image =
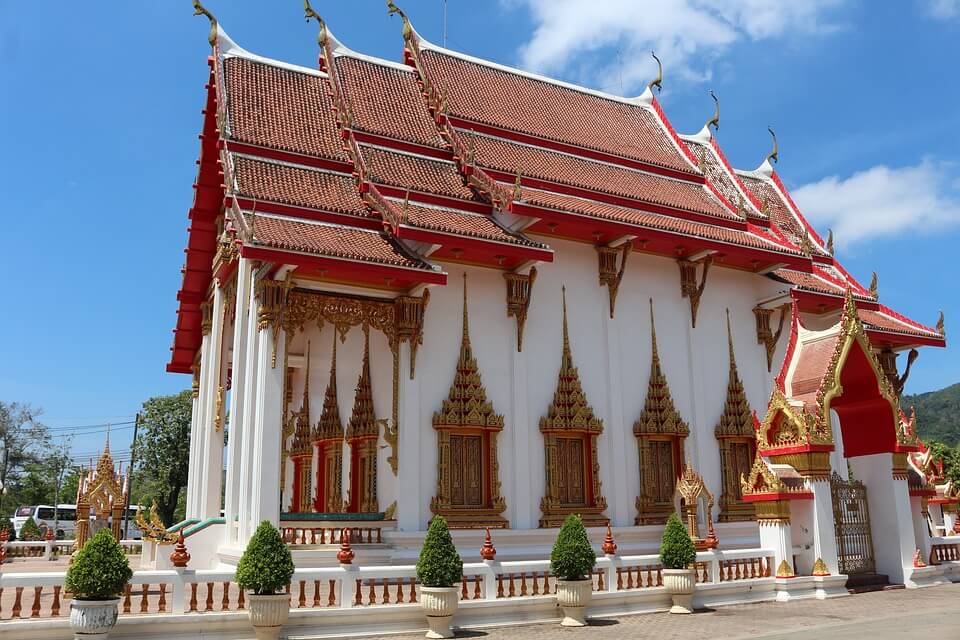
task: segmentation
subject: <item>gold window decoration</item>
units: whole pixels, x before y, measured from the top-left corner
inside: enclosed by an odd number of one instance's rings
[[[438,444],[437,493],[430,504],[432,513],[446,518],[451,527],[462,528],[496,527],[505,528],[510,525],[502,515],[507,507],[501,493],[497,449],[497,437],[504,427],[504,417],[495,412],[482,383],[479,367],[471,346],[469,332],[466,274],[464,274],[462,332],[459,357],[448,397],[443,401],[441,410],[433,414],[433,426],[437,432]]]
[[[738,371],[734,351],[729,311],[727,310],[727,322],[729,365],[727,393],[723,411],[715,430],[720,452],[722,479],[719,522],[754,520],[755,516],[755,509],[749,502],[743,502],[740,481],[741,475],[749,475],[755,458],[756,440],[753,417]]]
[[[379,435],[379,423],[375,416],[371,381],[369,347],[369,327],[366,323],[363,327],[364,333],[364,346],[362,370],[356,389],[353,411],[347,427],[347,441],[350,446],[351,457],[350,480],[350,501],[348,511],[354,513],[379,513],[377,490],[377,443]]]
[[[312,512],[311,495],[312,448],[311,440],[309,393],[310,377],[310,345],[308,341],[306,355],[303,397],[300,411],[291,416],[291,421],[294,425],[294,431],[289,456],[293,464],[293,488],[289,511],[296,513]]]
[[[341,420],[337,396],[337,332],[334,330],[330,373],[320,419],[316,425],[313,434],[313,442],[317,452],[318,464],[314,509],[319,512],[332,513],[342,512],[344,508],[342,497],[342,467],[344,432]]]
[[[562,316],[563,336],[561,365],[554,397],[546,415],[540,418],[539,428],[544,437],[545,454],[546,494],[541,501],[540,527],[557,527],[571,513],[579,514],[587,526],[602,526],[609,520],[604,514],[607,504],[602,494],[597,446],[597,440],[603,429],[602,421],[596,417],[585,396],[577,369],[573,363],[568,328],[565,287],[563,291]]]
[[[658,350],[652,298],[650,306],[652,352],[651,369],[644,409],[632,428],[638,444],[640,471],[640,494],[635,501],[638,514],[635,521],[638,525],[663,524],[674,509],[673,498],[677,480],[682,472],[682,467],[684,440],[689,433],[689,428],[675,408],[666,378],[662,370]]]

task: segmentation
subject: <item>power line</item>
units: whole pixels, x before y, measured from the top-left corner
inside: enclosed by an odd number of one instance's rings
[[[99,428],[112,428],[124,425],[134,425],[135,420],[127,420],[129,421],[111,422],[107,422],[94,424],[66,426],[48,427],[48,430],[52,432],[71,431]]]

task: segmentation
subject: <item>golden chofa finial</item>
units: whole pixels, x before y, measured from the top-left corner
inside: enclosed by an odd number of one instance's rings
[[[878,296],[878,275],[875,270],[872,274],[871,282],[869,288],[869,292],[872,297],[877,298]]]
[[[939,313],[939,317],[936,326],[936,330],[941,336],[945,336],[945,319],[944,312],[941,310]]]
[[[209,19],[211,26],[208,38],[208,41],[211,47],[215,46],[217,38],[218,24],[217,18],[198,1],[200,0],[193,0],[194,16],[198,16],[203,15]]]
[[[834,235],[832,229],[828,229],[827,249],[831,256],[833,256],[835,251],[834,248]]]
[[[771,151],[767,156],[767,160],[774,163],[778,162],[779,152],[778,142],[777,137],[772,127],[768,126],[768,130],[772,137],[773,143],[773,147]]]
[[[315,12],[311,5],[309,0],[304,0],[304,19],[308,22],[312,19],[316,20],[319,26],[318,43],[321,47],[325,47],[327,40],[327,30],[325,22],[320,15]]]
[[[709,93],[715,103],[715,109],[714,114],[711,119],[706,122],[705,128],[709,131],[710,126],[712,125],[716,131],[719,129],[720,112],[720,108],[719,101],[715,94],[713,90],[710,90]]]
[[[648,83],[647,88],[652,91],[653,87],[656,87],[658,92],[662,92],[663,69],[662,64],[660,60],[657,56],[654,51],[651,51],[651,55],[657,63],[658,67],[658,72],[656,77]]]
[[[412,26],[409,19],[403,10],[398,7],[392,0],[387,0],[388,14],[392,15],[395,14],[399,15],[402,19],[403,23],[403,36],[405,40],[409,40],[411,38],[413,31]]]

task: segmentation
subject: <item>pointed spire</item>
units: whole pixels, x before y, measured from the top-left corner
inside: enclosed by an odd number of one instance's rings
[[[735,355],[729,309],[726,310],[729,358],[729,367],[727,393],[723,412],[715,429],[715,433],[717,437],[732,436],[754,437],[754,420],[737,367]]]
[[[325,393],[323,407],[320,419],[316,426],[314,440],[322,440],[343,439],[343,430],[338,403],[337,378],[337,332],[334,328],[330,374],[328,383]]]
[[[683,420],[675,407],[667,381],[662,369],[658,349],[652,297],[649,302],[650,306],[652,355],[651,360],[651,370],[645,403],[639,419],[634,425],[634,435],[669,434],[685,436],[689,434],[689,427]]]
[[[563,338],[561,366],[553,399],[546,416],[540,417],[540,431],[572,430],[579,431],[602,432],[603,426],[602,422],[594,413],[585,396],[578,371],[573,362],[569,336],[565,290],[563,286],[562,293],[562,316]]]
[[[312,449],[311,444],[311,437],[310,408],[309,401],[310,381],[311,345],[308,340],[307,344],[303,396],[300,410],[293,417],[295,422],[293,440],[291,444],[291,453],[296,454],[310,453]]]
[[[444,400],[440,411],[434,414],[432,423],[436,426],[458,426],[503,428],[505,418],[495,412],[483,386],[478,363],[473,353],[470,341],[467,293],[467,276],[464,272],[463,281],[462,334],[461,339],[460,352],[454,376],[447,399]]]
[[[348,437],[373,436],[379,433],[374,410],[370,368],[369,345],[369,325],[364,325],[364,347],[362,369],[356,388],[354,404],[352,414],[347,427]]]

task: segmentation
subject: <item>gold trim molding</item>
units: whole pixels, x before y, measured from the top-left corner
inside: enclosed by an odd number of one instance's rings
[[[533,287],[537,277],[537,269],[533,265],[528,274],[510,273],[504,273],[503,276],[506,282],[506,299],[507,317],[516,317],[517,331],[517,351],[522,352],[524,328],[532,295]]]

